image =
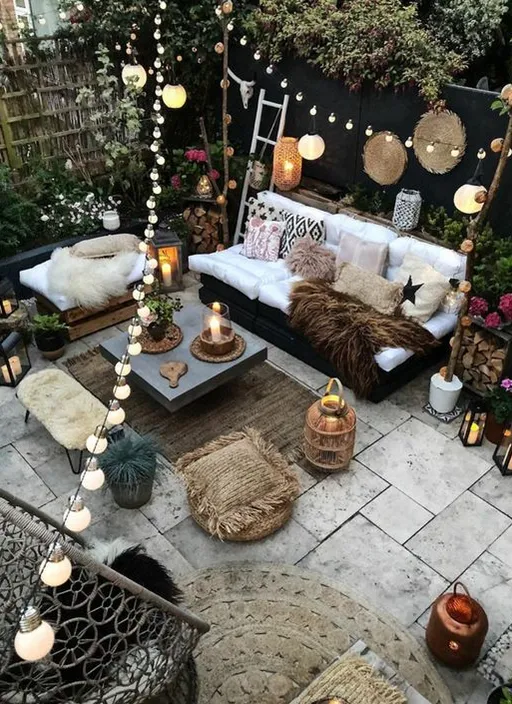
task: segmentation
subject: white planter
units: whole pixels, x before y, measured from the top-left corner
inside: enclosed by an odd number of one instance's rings
[[[450,382],[445,381],[443,377],[438,372],[431,377],[430,385],[429,400],[431,406],[439,413],[447,414],[453,411],[457,403],[463,384],[455,374]]]

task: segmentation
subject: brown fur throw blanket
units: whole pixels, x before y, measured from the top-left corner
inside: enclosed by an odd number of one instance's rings
[[[339,372],[345,383],[359,396],[366,397],[378,381],[378,367],[373,356],[385,347],[402,347],[419,354],[425,353],[439,343],[430,332],[414,321],[399,314],[392,316],[382,314],[346,294],[334,291],[328,282],[311,280],[297,283],[293,288],[290,297],[289,320],[291,327],[302,333],[319,353],[328,359]]]

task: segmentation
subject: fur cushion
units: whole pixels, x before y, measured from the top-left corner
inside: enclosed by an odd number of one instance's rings
[[[74,256],[69,248],[57,248],[52,254],[48,274],[48,289],[50,293],[65,296],[72,301],[72,305],[87,308],[97,308],[105,305],[111,298],[123,295],[126,291],[127,285],[127,278],[134,266],[138,256],[136,251],[120,253],[110,258],[98,259],[92,259]]]
[[[88,258],[98,258],[112,256],[124,252],[139,252],[139,238],[135,235],[127,233],[121,233],[119,234],[103,236],[79,242],[72,246],[70,250],[73,256]]]
[[[404,258],[403,263],[396,276],[396,280],[401,282],[404,286],[404,294],[402,306],[402,310],[405,315],[416,320],[421,323],[427,322],[439,307],[450,287],[449,279],[444,276],[423,260],[408,253]]]
[[[346,294],[373,308],[380,313],[387,315],[393,315],[396,311],[402,300],[403,285],[398,282],[391,282],[375,273],[367,271],[349,263],[341,263],[337,271],[336,279],[333,285],[335,291]]]
[[[285,261],[286,265],[292,273],[300,276],[303,278],[315,278],[333,282],[335,271],[335,253],[315,241],[309,234],[295,241]]]
[[[253,217],[249,222],[246,232],[243,245],[242,254],[249,258],[265,261],[278,261],[280,242],[285,226],[284,222],[268,220],[263,220],[257,217]]]

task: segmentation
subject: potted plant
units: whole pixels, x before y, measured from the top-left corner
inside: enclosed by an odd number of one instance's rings
[[[487,394],[487,399],[489,410],[485,430],[485,436],[491,443],[498,444],[501,440],[505,425],[508,421],[512,419],[512,379],[505,378]]]
[[[55,360],[59,358],[63,355],[66,342],[65,333],[68,327],[59,319],[59,314],[35,314],[32,321],[32,328],[36,345],[42,353],[44,357],[50,360]]]
[[[508,683],[510,684],[500,686],[493,689],[489,696],[487,700],[487,704],[512,704],[512,684]]]
[[[164,339],[168,333],[169,329],[173,324],[175,312],[181,310],[183,306],[179,298],[172,298],[165,295],[156,293],[147,298],[147,305],[150,310],[153,319],[148,326],[148,332],[155,341],[160,341]]]
[[[117,504],[124,508],[138,508],[150,501],[156,470],[157,445],[148,437],[128,436],[109,444],[108,449],[100,456],[100,465],[105,475],[106,481],[112,492],[113,497]]]

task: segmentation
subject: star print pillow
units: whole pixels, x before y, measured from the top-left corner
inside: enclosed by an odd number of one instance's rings
[[[395,280],[403,283],[403,295],[401,308],[404,315],[415,320],[420,323],[424,323],[429,320],[439,307],[450,287],[449,279],[438,272],[430,265],[418,257],[408,254],[404,257],[402,265],[398,272]]]
[[[270,205],[253,197],[249,199],[247,218],[245,228],[245,232],[248,231],[252,218],[257,218],[262,221],[284,221],[283,211],[275,206]]]

